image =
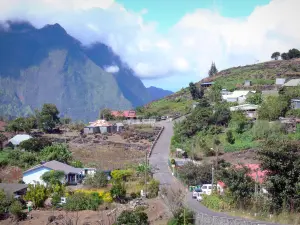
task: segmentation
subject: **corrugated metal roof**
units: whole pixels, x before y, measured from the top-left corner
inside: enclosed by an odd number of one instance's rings
[[[24,134],[19,134],[15,136],[8,141],[14,145],[18,145],[23,141],[24,141],[28,140],[32,138],[30,135]]]
[[[45,167],[54,170],[58,171],[62,171],[66,174],[73,173],[78,174],[82,172],[83,170],[83,168],[76,168],[71,166],[64,163],[59,162],[55,160],[51,160],[53,161],[46,162],[42,164],[40,164],[24,172],[24,174],[30,171],[34,170],[38,168]]]
[[[105,120],[98,120],[94,122],[91,122],[89,126],[87,127],[106,127],[111,126],[113,125]]]
[[[289,81],[284,84],[283,86],[290,87],[295,87],[299,85],[300,85],[300,79],[293,79]]]
[[[259,106],[258,105],[250,104],[245,104],[241,105],[230,107],[230,111],[237,111],[242,110],[240,111],[254,110],[258,109]]]
[[[251,92],[252,93],[256,93],[256,91],[242,90],[237,90],[232,93],[233,94],[225,95],[223,97],[224,99],[233,98],[237,98],[242,96],[246,96],[247,94]]]

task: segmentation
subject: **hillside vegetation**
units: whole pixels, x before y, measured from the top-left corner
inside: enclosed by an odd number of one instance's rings
[[[294,59],[292,60],[276,60],[257,64],[230,68],[219,72],[215,76],[203,79],[201,82],[213,81],[221,84],[223,88],[230,90],[239,89],[243,87],[245,80],[250,80],[254,88],[265,89],[270,89],[275,83],[276,78],[300,78],[300,59]]]
[[[277,60],[251,65],[235,67],[220,71],[215,76],[206,78],[195,84],[199,87],[201,82],[210,82],[212,81],[220,84],[223,89],[226,89],[231,91],[237,89],[243,89],[248,88],[261,90],[274,88],[276,78],[300,78],[300,59],[294,59],[290,60]],[[188,88],[185,88],[173,94],[164,98],[150,103],[143,107],[143,111],[139,114],[145,115],[148,114],[167,115],[171,115],[177,112],[184,114],[189,113],[192,107],[193,100]],[[253,83],[251,87],[243,87],[245,80],[249,80]]]

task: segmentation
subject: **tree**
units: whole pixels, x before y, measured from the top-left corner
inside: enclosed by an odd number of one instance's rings
[[[190,82],[189,87],[190,92],[193,99],[194,100],[201,99],[203,97],[204,93],[202,87],[201,89],[201,86],[199,90],[196,85],[192,82]]]
[[[290,49],[287,54],[288,54],[289,59],[300,58],[300,51],[298,49],[292,48],[294,49]]]
[[[246,102],[251,104],[260,105],[263,101],[262,94],[260,93],[255,93],[250,95],[249,95],[246,100]]]
[[[300,147],[298,143],[290,141],[282,140],[268,140],[258,152],[259,159],[261,162],[261,168],[267,172],[267,178],[266,182],[268,192],[271,196],[272,206],[274,207],[273,210],[280,212],[284,208],[288,209],[292,209],[293,205],[298,206],[298,209],[294,209],[297,211],[300,207],[300,200],[299,196],[300,186],[300,156],[299,158]]]
[[[234,144],[235,142],[235,138],[234,138],[232,130],[228,130],[226,133],[226,141],[230,144]]]
[[[8,198],[8,195],[7,197],[5,193],[1,188],[0,190],[0,216],[5,213],[7,212],[7,210],[11,203],[11,199]]]
[[[191,162],[189,162],[185,164],[178,170],[180,178],[181,178],[184,183],[190,186],[191,185],[199,185],[212,182],[211,181],[211,174],[212,176],[211,169],[211,165],[207,164],[199,165],[200,164],[195,164]]]
[[[102,109],[99,114],[99,118],[102,119],[108,120],[107,121],[115,119],[114,118],[114,116],[112,114],[110,109],[104,108],[106,109]]]
[[[222,97],[221,93],[222,87],[220,84],[216,84],[212,85],[210,89],[208,91],[208,98],[210,101],[215,103],[221,101]]]
[[[113,198],[114,199],[120,201],[122,201],[126,196],[126,190],[124,182],[119,181],[115,181],[113,184],[111,189],[110,192]]]
[[[224,182],[228,189],[232,194],[232,195],[235,200],[235,202],[240,203],[240,206],[246,206],[248,200],[250,200],[254,193],[255,187],[255,183],[253,179],[249,176],[250,170],[250,169],[242,165],[238,166],[236,166],[221,168],[218,172],[217,177]]]
[[[0,150],[4,149],[3,148],[3,144],[7,139],[7,138],[4,134],[0,133]]]
[[[286,53],[282,53],[281,56],[282,59],[285,60],[289,60],[290,59],[288,54]]]
[[[122,212],[117,219],[116,225],[125,225],[125,224],[129,225],[136,224],[143,225],[147,225],[149,224],[148,219],[148,217],[146,213],[141,211],[130,211],[126,210]]]
[[[211,77],[218,73],[218,71],[214,62],[212,62],[211,67],[208,73],[209,77]]]
[[[216,107],[215,111],[212,116],[211,119],[211,123],[217,125],[223,125],[221,126],[227,125],[230,120],[231,116],[231,113],[228,106],[225,104],[218,104]]]
[[[249,122],[247,118],[243,112],[241,111],[235,111],[231,113],[231,118],[230,123],[229,125],[231,129],[237,133],[241,134],[242,133],[246,131],[250,126]]]
[[[9,122],[6,128],[7,131],[14,132],[25,132],[29,133],[34,127],[35,126],[33,122],[32,123],[32,118],[27,118],[19,117],[21,118],[16,118],[16,119]]]
[[[43,137],[35,138],[35,137],[21,142],[19,146],[21,150],[22,149],[25,149],[27,151],[39,152],[40,151],[44,148],[51,145],[52,143],[51,141],[46,138]]]
[[[68,149],[67,145],[63,144],[53,144],[55,145],[48,146],[43,149],[40,154],[42,160],[47,161],[56,160],[63,163],[67,163],[72,160],[72,154]]]
[[[42,180],[49,186],[53,186],[57,184],[61,185],[63,180],[65,176],[64,172],[63,171],[55,170],[50,170],[52,171],[45,172],[41,177]]]
[[[49,194],[47,188],[43,185],[39,183],[35,183],[37,184],[29,184],[28,187],[26,194],[24,197],[24,199],[28,201],[32,201],[33,202],[33,206],[34,208],[43,207],[44,201],[48,198]]]
[[[99,188],[106,187],[108,183],[107,175],[102,171],[97,171],[94,175],[88,176],[85,181],[85,184],[92,187],[93,188]]]
[[[280,52],[274,52],[271,56],[272,59],[278,60],[278,59],[280,56]]]
[[[284,116],[288,109],[289,103],[283,97],[279,96],[268,96],[266,100],[265,99],[258,110],[258,118],[260,119],[264,119],[272,121],[273,120],[277,120],[280,116]]]
[[[50,132],[54,129],[56,125],[60,123],[60,118],[58,117],[59,113],[58,109],[57,109],[56,105],[52,104],[44,104],[41,111],[40,112],[36,111],[38,123],[38,127],[46,132]]]

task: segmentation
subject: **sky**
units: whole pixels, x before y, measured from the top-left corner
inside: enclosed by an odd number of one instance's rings
[[[269,60],[272,53],[276,51],[283,52],[300,47],[300,31],[297,27],[296,21],[300,21],[300,0],[294,0],[10,0],[9,5],[6,0],[0,0],[0,21],[16,19],[27,20],[37,27],[42,27],[46,24],[58,23],[64,27],[68,33],[78,39],[86,46],[100,41],[108,45],[131,67],[146,86],[155,86],[174,91],[187,86],[189,82],[196,82],[207,76],[210,65],[214,61],[219,71],[233,66],[241,66]],[[112,73],[118,71],[114,64],[105,69]]]

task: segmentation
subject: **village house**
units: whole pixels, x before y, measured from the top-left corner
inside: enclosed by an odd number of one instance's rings
[[[240,111],[244,112],[247,117],[250,118],[256,118],[257,116],[257,111],[259,107],[258,105],[250,104],[245,104],[241,105],[230,107],[230,111]]]
[[[300,79],[292,79],[290,80],[283,85],[285,87],[295,87],[300,86]]]
[[[265,194],[267,193],[267,191],[263,186],[263,184],[266,178],[267,172],[268,171],[264,171],[261,169],[259,164],[245,164],[244,166],[248,168],[249,168],[250,171],[248,175],[249,176],[257,183],[259,184],[259,191]],[[218,186],[219,184],[221,188],[225,190],[226,189],[226,185],[224,182],[220,181],[218,181]],[[235,168],[241,168],[241,166],[240,165],[236,165]]]
[[[236,102],[240,104],[243,104],[250,95],[256,93],[256,91],[244,90],[237,90],[228,95],[222,95],[222,99],[225,101],[230,102]]]
[[[28,185],[27,184],[11,183],[0,183],[0,190],[3,190],[6,195],[6,196],[16,198],[18,198],[25,195],[27,190]]]
[[[116,132],[120,132],[124,131],[125,128],[123,123],[119,122],[117,124],[116,122],[113,126],[113,131]]]
[[[209,87],[213,85],[215,83],[213,82],[204,82],[200,84],[202,88],[203,87]]]
[[[275,84],[278,85],[282,86],[282,84],[283,86],[286,80],[285,78],[276,78]]]
[[[90,125],[89,125],[84,128],[84,133],[86,134],[103,133],[112,133],[113,131],[113,125],[105,120],[98,120],[94,122],[90,122]]]
[[[111,111],[111,115],[115,117],[122,117],[126,119],[136,119],[136,111],[132,110],[128,110],[126,111]]]
[[[71,166],[64,163],[59,162],[55,160],[51,160],[53,161],[46,162],[42,162],[38,165],[31,168],[23,173],[23,180],[25,184],[33,184],[37,183],[37,182],[45,185],[45,184],[41,178],[41,176],[45,173],[49,171],[55,170],[56,171],[63,171],[65,175],[65,176],[61,182],[64,183],[71,185],[75,185],[81,182],[84,176],[84,169],[82,168],[76,168]]]

